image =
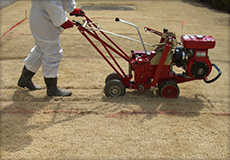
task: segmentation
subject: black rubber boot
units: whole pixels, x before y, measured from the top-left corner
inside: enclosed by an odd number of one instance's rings
[[[30,71],[24,66],[22,72],[20,79],[19,79],[17,84],[19,84],[17,85],[23,88],[25,87],[29,89],[30,90],[36,90],[43,89],[39,86],[34,85],[32,81],[32,77],[33,77],[35,73],[34,73]]]
[[[73,93],[69,91],[65,91],[57,87],[57,78],[44,78],[47,88],[47,95],[50,96],[62,96],[60,97],[67,96],[71,96],[72,94]]]

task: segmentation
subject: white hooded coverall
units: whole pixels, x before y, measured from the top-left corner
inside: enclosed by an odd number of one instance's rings
[[[58,70],[60,62],[62,58],[63,51],[61,47],[60,42],[59,35],[64,31],[60,26],[68,20],[67,16],[67,12],[69,13],[73,11],[76,7],[75,0],[31,0],[30,21],[30,28],[35,41],[35,46],[31,50],[29,54],[26,58],[24,62],[27,69],[35,73],[36,73],[42,65],[42,73],[45,78],[56,78],[58,75]]]

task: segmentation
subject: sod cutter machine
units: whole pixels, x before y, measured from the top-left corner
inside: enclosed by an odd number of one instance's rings
[[[183,43],[178,42],[174,33],[173,32],[169,32],[167,28],[160,32],[150,28],[146,27],[144,29],[161,37],[159,44],[154,45],[144,42],[137,26],[129,22],[116,18],[115,21],[127,24],[136,28],[139,34],[140,40],[133,39],[125,36],[100,29],[96,23],[86,16],[82,24],[78,21],[73,21],[82,35],[86,38],[112,68],[115,72],[108,75],[105,81],[105,85],[104,92],[107,97],[116,97],[125,95],[126,92],[126,88],[132,89],[136,89],[141,92],[148,89],[150,90],[151,96],[155,94],[157,88],[160,96],[166,98],[177,98],[179,95],[179,89],[177,84],[194,80],[204,80],[205,83],[212,83],[220,77],[221,71],[216,64],[211,63],[208,56],[208,49],[214,48],[215,44],[214,38],[210,36],[198,35],[181,35],[181,42]],[[109,34],[120,37],[137,42],[140,42],[143,46],[144,51],[131,51],[130,55],[126,54],[107,34]],[[123,59],[128,62],[128,74],[126,74],[116,59],[114,53]],[[91,39],[92,37],[99,42],[108,54],[107,57],[101,50]],[[218,73],[213,79],[209,80],[208,77],[213,67],[216,69]],[[173,69],[174,66],[183,68],[182,73],[176,73]],[[155,49],[151,51],[146,51],[145,45],[155,47]]]

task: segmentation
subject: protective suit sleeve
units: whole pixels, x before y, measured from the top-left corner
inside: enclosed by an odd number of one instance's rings
[[[63,7],[62,4],[62,0],[46,0],[45,2],[44,0],[44,5],[48,14],[49,14],[51,20],[56,27],[60,27],[62,24],[68,20],[66,12]]]
[[[76,7],[76,3],[75,0],[62,0],[62,4],[65,11],[67,11],[69,13],[73,11]]]

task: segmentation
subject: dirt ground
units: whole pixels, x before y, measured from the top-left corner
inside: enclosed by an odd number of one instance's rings
[[[173,159],[178,160],[191,159],[218,159],[225,160],[230,159],[230,118],[229,73],[230,61],[229,56],[230,50],[229,45],[230,41],[229,26],[230,15],[210,9],[195,2],[176,0],[128,1],[124,0],[120,1],[81,0],[77,2],[77,6],[93,4],[128,5],[134,6],[135,10],[131,11],[91,10],[85,10],[86,14],[95,22],[99,23],[102,29],[138,39],[137,31],[131,27],[114,21],[115,16],[139,25],[144,41],[154,44],[159,42],[159,37],[148,32],[144,32],[143,27],[147,26],[161,31],[165,27],[177,34],[178,40],[182,34],[200,34],[213,36],[216,41],[216,48],[209,50],[210,60],[221,68],[223,74],[215,83],[207,84],[200,80],[179,84],[180,96],[176,99],[163,99],[158,96],[150,97],[148,91],[141,93],[135,90],[126,89],[126,96],[115,98],[107,98],[104,94],[105,77],[109,74],[114,72],[76,28],[66,30],[61,36],[61,41],[64,52],[64,56],[59,69],[59,87],[73,92],[73,96],[66,98],[47,98],[44,81],[40,69],[33,79],[34,83],[41,85],[44,89],[37,91],[30,91],[17,87],[17,81],[21,73],[24,59],[28,54],[34,43],[29,26],[29,20],[27,19],[18,25],[0,40],[1,46],[0,64],[1,68],[1,95],[0,99],[1,129],[1,159],[7,160],[22,159],[65,159],[69,160],[78,159]],[[13,26],[25,18],[25,9],[29,18],[30,1],[25,0],[17,2],[6,8],[0,10],[1,18],[1,36]],[[111,36],[111,38],[123,49],[129,54],[131,50],[143,50],[141,44]],[[120,58],[117,58],[126,71],[127,63]],[[214,77],[218,73],[214,70],[210,76]],[[81,20],[83,18],[74,18],[70,19]],[[148,50],[154,49],[147,46]]]

